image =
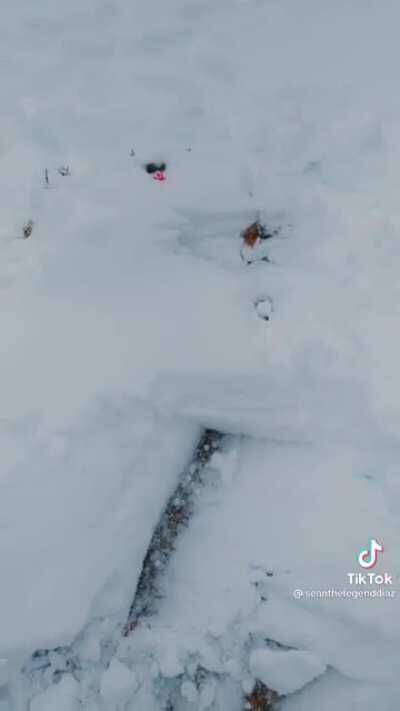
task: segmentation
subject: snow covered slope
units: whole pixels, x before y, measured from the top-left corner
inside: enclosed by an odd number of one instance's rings
[[[0,275],[2,348],[0,354],[0,564],[0,707],[21,711],[35,692],[34,711],[106,703],[108,708],[159,710],[166,677],[174,687],[176,708],[239,708],[258,673],[292,694],[282,703],[286,711],[397,709],[400,694],[396,676],[400,639],[398,599],[295,600],[289,591],[344,587],[348,571],[360,572],[356,555],[375,536],[385,547],[376,570],[392,575],[394,592],[399,579],[400,503],[399,260],[400,100],[397,89],[400,9],[396,0],[181,0],[156,1],[72,0],[62,4],[43,0],[4,0],[1,30],[2,64],[0,132]],[[171,565],[165,597],[153,622],[120,645],[117,656],[138,675],[135,683],[114,659],[109,672],[96,668],[96,684],[88,674],[53,687],[18,672],[34,650],[68,644],[101,617],[118,627],[131,601],[151,534],[204,425],[235,435],[232,451],[214,459],[221,483],[204,497]],[[269,262],[242,263],[239,234],[258,214],[281,234],[268,245]],[[251,655],[266,646],[266,641],[291,655],[253,666]],[[167,181],[158,183],[142,169],[147,160],[167,161]],[[193,659],[199,659],[211,674],[201,694],[194,681]],[[253,306],[260,297],[274,305],[268,321],[258,317]],[[33,220],[32,237],[23,240],[23,226]],[[149,653],[154,664],[149,675],[142,663]]]

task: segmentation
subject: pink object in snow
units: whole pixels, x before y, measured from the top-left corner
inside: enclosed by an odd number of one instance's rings
[[[161,182],[166,181],[166,176],[164,171],[159,170],[155,172],[153,178],[156,181]]]

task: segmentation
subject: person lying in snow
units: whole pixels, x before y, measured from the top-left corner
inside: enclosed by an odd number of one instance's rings
[[[242,240],[242,246],[240,251],[240,255],[243,261],[250,264],[258,259],[263,259],[268,261],[268,258],[265,254],[261,256],[259,248],[265,240],[272,236],[264,227],[259,220],[257,220],[240,233]]]
[[[159,182],[162,182],[166,180],[166,176],[165,172],[167,167],[165,162],[158,163],[150,162],[145,164],[144,168],[147,173],[153,176],[153,179]]]
[[[248,264],[257,260],[269,261],[265,251],[259,249],[265,242],[267,240],[275,236],[279,233],[279,230],[275,230],[271,232],[266,229],[258,219],[241,232],[242,246],[240,252],[241,259]]]

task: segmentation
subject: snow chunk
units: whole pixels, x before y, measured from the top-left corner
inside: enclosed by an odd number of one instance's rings
[[[280,694],[285,694],[292,693],[300,689],[325,671],[326,667],[316,656],[309,652],[302,650],[277,651],[266,648],[254,651],[250,656],[250,667],[252,674],[269,688]]]
[[[207,709],[214,703],[216,694],[216,683],[215,679],[211,679],[207,680],[201,690],[200,694],[199,705],[199,709],[204,710],[202,709]]]
[[[181,685],[181,696],[191,703],[196,703],[198,700],[198,692],[196,687],[194,683],[190,681],[184,681]]]
[[[262,373],[255,374],[193,373],[189,374],[165,373],[155,378],[150,389],[150,400],[160,412],[173,413],[192,421],[212,427],[221,431],[254,436],[266,436],[282,440],[305,439],[309,437],[309,431],[316,428],[310,419],[312,412],[306,412],[304,405],[307,394],[300,380],[282,372],[278,378],[276,370],[273,375]]]
[[[159,665],[161,673],[164,677],[168,678],[172,678],[181,674],[184,672],[184,668],[177,654],[173,651],[168,650],[164,649],[160,655],[159,661]]]
[[[109,667],[103,675],[101,682],[101,693],[105,701],[107,708],[112,708],[114,704],[125,704],[136,690],[138,685],[136,675],[126,666],[114,658],[111,662]]]
[[[65,676],[58,684],[50,687],[42,694],[32,699],[30,707],[31,711],[78,711],[78,700],[79,684],[70,676]]]

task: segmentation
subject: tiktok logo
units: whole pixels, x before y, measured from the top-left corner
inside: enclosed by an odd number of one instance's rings
[[[384,552],[384,547],[375,539],[371,539],[369,543],[369,548],[361,550],[358,557],[358,562],[361,567],[365,569],[370,569],[374,567],[377,563],[378,557],[378,553]]]

